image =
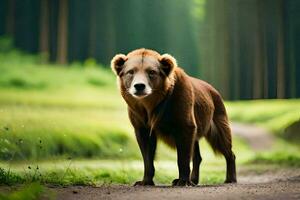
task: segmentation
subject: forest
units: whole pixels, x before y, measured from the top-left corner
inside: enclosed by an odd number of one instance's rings
[[[0,5],[0,34],[14,38],[14,45],[18,48],[31,53],[39,53],[42,57],[44,62],[53,62],[63,64],[75,62],[82,62],[87,59],[92,58],[107,66],[112,56],[118,53],[127,53],[134,49],[144,47],[157,50],[162,53],[169,53],[175,56],[182,67],[190,74],[196,76],[209,82],[221,91],[225,99],[231,100],[246,99],[300,98],[300,6],[300,2],[296,0],[188,0],[184,1],[180,0],[130,0],[126,1],[112,0],[108,1],[102,0],[1,0]]]
[[[8,200],[65,199],[171,199],[288,199],[299,199],[300,189],[300,13],[300,0],[75,0],[0,0],[0,199]],[[159,140],[154,162],[155,170],[154,182],[157,186],[133,187],[134,182],[142,180],[145,168],[133,127],[128,117],[127,107],[116,83],[116,78],[109,65],[113,56],[119,53],[126,54],[134,49],[143,47],[170,54],[176,58],[178,63],[189,75],[205,80],[218,90],[223,98],[231,129],[232,149],[236,156],[237,184],[223,184],[226,177],[226,159],[215,154],[204,138],[199,141],[201,160],[199,184],[195,187],[171,187],[174,178],[179,178],[178,154]],[[171,134],[178,132],[174,128],[167,131]]]

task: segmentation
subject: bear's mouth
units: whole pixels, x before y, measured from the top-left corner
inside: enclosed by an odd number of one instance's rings
[[[146,97],[148,94],[143,91],[136,91],[133,95],[134,97],[141,98]]]
[[[142,90],[138,90],[131,88],[128,90],[128,93],[132,96],[137,99],[141,99],[146,97],[150,95],[151,95],[152,91],[152,89],[151,88],[147,88],[146,86],[146,88]]]

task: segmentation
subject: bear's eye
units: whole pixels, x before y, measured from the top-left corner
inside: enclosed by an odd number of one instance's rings
[[[133,75],[134,74],[134,70],[129,70],[129,72],[128,70],[126,74]]]
[[[156,71],[155,70],[151,70],[148,72],[149,76],[150,77],[154,77],[156,75]]]

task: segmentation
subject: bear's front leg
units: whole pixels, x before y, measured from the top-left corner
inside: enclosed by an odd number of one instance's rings
[[[177,161],[179,173],[179,178],[174,180],[173,179],[172,186],[192,186],[196,185],[192,183],[190,179],[190,163],[194,142],[194,129],[192,128],[188,128],[183,130],[185,131],[183,132],[177,133],[175,137],[177,152]]]
[[[150,137],[150,131],[150,130],[146,128],[140,128],[136,130],[135,131],[137,140],[142,154],[144,165],[144,176],[142,181],[138,181],[133,185],[135,186],[139,186],[154,185],[153,179],[155,172],[154,163],[155,153],[156,149],[157,139],[154,133],[153,132]]]

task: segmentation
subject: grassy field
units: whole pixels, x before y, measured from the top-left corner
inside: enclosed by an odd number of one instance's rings
[[[290,100],[257,100],[245,101],[231,102],[227,102],[227,109],[230,116],[231,120],[236,121],[254,124],[268,128],[271,131],[278,134],[282,134],[283,130],[294,122],[300,119],[300,99],[292,99]]]
[[[8,53],[0,53],[0,177],[1,183],[9,184],[39,182],[47,184],[64,185],[76,184],[93,185],[112,183],[131,184],[142,176],[142,165],[141,158],[126,111],[126,106],[118,93],[115,78],[109,69],[99,66],[91,59],[82,64],[74,63],[66,67],[57,65],[41,64],[38,57],[24,55],[16,50]],[[271,101],[250,101],[230,102],[226,103],[230,118],[236,121],[253,123],[264,126],[278,133],[291,123],[299,119],[300,107],[300,100],[273,100]],[[299,148],[281,139],[276,140],[276,146],[268,152],[258,154],[252,151],[243,140],[234,137],[234,149],[237,156],[238,166],[251,163],[256,163],[299,166],[300,157],[295,156]],[[205,141],[201,141],[201,150],[203,157],[203,164],[201,180],[206,184],[223,182],[225,173],[225,162],[223,158],[215,157]],[[177,176],[176,153],[160,143],[157,158],[157,172],[156,181],[163,184],[171,182]]]

